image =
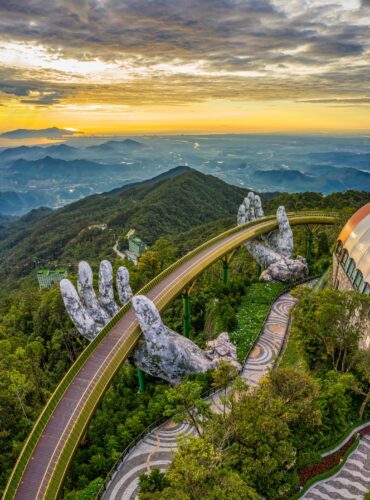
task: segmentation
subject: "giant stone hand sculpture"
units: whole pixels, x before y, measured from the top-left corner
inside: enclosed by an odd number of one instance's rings
[[[247,242],[245,245],[252,256],[264,270],[261,275],[260,279],[264,281],[278,281],[282,282],[297,281],[304,278],[308,273],[307,260],[300,256],[292,260],[293,246],[293,234],[284,207],[280,206],[277,210],[277,217],[279,229],[257,239]],[[263,217],[264,215],[260,197],[251,191],[239,207],[237,218],[238,225]]]
[[[217,339],[208,343],[208,349],[204,351],[190,340],[167,328],[163,323],[159,313],[154,304],[147,298],[143,296],[136,296],[131,301],[144,336],[139,342],[131,357],[135,365],[147,373],[163,379],[171,383],[178,383],[184,375],[196,372],[204,372],[211,368],[215,368],[222,358],[240,369],[240,365],[236,360],[236,348],[230,341],[227,333],[221,333]],[[90,341],[96,337],[107,322],[118,312],[119,308],[114,299],[113,278],[113,270],[111,264],[106,260],[101,262],[99,273],[99,296],[98,299],[93,288],[93,274],[88,262],[80,262],[77,291],[69,279],[63,279],[60,284],[63,300],[68,313],[80,334]],[[123,306],[132,299],[132,292],[129,283],[129,273],[124,267],[120,267],[117,273],[116,284],[119,300]]]

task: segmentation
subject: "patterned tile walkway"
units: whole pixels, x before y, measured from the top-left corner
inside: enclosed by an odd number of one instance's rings
[[[168,422],[148,435],[123,459],[103,496],[103,500],[133,500],[137,498],[138,484],[138,478],[141,473],[149,471],[156,466],[163,471],[168,468],[172,460],[171,450],[176,451],[177,447],[176,437],[181,434],[195,434],[194,428],[184,423],[178,425]],[[256,386],[258,382],[268,371],[273,365],[281,350],[289,322],[291,308],[296,301],[290,294],[284,294],[274,303],[259,339],[246,361],[243,368],[242,375],[250,386]],[[211,398],[212,407],[217,411],[219,400],[217,394]]]
[[[362,500],[370,489],[370,435],[366,435],[361,437],[360,443],[357,449],[353,451],[340,471],[335,475],[312,486],[302,498],[309,500]]]

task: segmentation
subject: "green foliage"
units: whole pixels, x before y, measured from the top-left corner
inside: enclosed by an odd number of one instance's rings
[[[165,404],[165,391],[168,385],[159,381],[153,381],[148,377],[145,393],[138,393],[137,369],[130,365],[124,365],[118,373],[103,400],[92,421],[85,438],[78,450],[65,484],[66,490],[85,488],[96,476],[104,477],[119,458],[122,452],[130,443],[134,439],[152,423],[159,420],[163,415],[163,408]]]
[[[155,495],[139,494],[140,500],[168,499],[191,500],[201,499],[214,500],[221,498],[226,498],[236,500],[257,500],[261,497],[245,482],[239,474],[223,466],[222,462],[223,458],[222,453],[218,450],[207,440],[189,437],[182,441],[166,476],[171,485]]]
[[[242,300],[236,316],[236,321],[237,325],[234,331],[230,332],[230,338],[237,345],[238,360],[243,361],[248,353],[261,329],[263,324],[270,309],[271,304],[275,299],[284,289],[284,285],[276,283],[255,283],[248,288],[246,293]]]
[[[289,331],[289,337],[288,342],[283,353],[279,366],[282,368],[293,368],[297,371],[308,371],[306,359],[302,352],[300,348],[300,344],[298,340],[292,331]]]
[[[77,492],[71,492],[64,496],[65,500],[90,500],[94,499],[97,494],[100,490],[104,483],[103,478],[98,477],[92,481],[83,489]]]
[[[319,403],[322,415],[322,424],[318,438],[321,448],[324,448],[340,437],[348,426],[350,421],[355,420],[354,402],[352,398],[352,394],[353,376],[349,374],[344,375],[331,371],[325,374],[325,376],[321,381],[321,389]]]
[[[166,394],[167,403],[166,404],[164,414],[165,416],[172,417],[175,422],[182,422],[184,419],[194,426],[199,436],[202,436],[202,427],[206,419],[210,413],[209,403],[202,399],[202,387],[198,382],[187,380],[181,384],[169,389]]]
[[[268,378],[261,386],[261,393],[264,393],[266,400],[271,397],[276,400],[280,401],[286,409],[286,413],[284,417],[289,426],[292,436],[292,441],[295,447],[298,451],[305,450],[310,447],[314,441],[315,432],[321,424],[322,413],[320,409],[319,400],[319,385],[308,373],[298,372],[291,368],[280,368],[271,371]]]
[[[4,487],[6,479],[22,446],[23,442],[29,433],[35,420],[58,381],[78,355],[83,345],[65,313],[59,291],[55,289],[40,292],[29,286],[25,286],[22,290],[8,297],[7,303],[3,304],[0,316],[0,446],[1,450],[0,461],[0,488]]]
[[[310,367],[312,368],[324,365],[340,372],[349,372],[355,365],[359,342],[362,335],[364,323],[367,319],[370,307],[370,298],[366,297],[355,292],[348,293],[327,289],[313,293],[307,288],[302,288],[299,303],[296,307],[294,313],[293,334],[298,338]]]
[[[296,459],[296,450],[292,442],[289,426],[283,417],[285,409],[281,401],[270,398],[267,400],[258,393],[250,396],[245,396],[235,408],[232,417],[234,422],[231,447],[229,453],[229,460],[238,471],[248,477],[250,484],[255,487],[258,492],[270,498],[276,498],[288,494],[294,489],[297,480],[294,466]]]
[[[66,315],[58,288],[38,292],[34,273],[34,258],[50,266],[57,264],[66,266],[71,274],[80,259],[89,260],[96,272],[101,258],[115,259],[113,246],[132,226],[151,247],[137,268],[126,262],[131,273],[131,281],[135,292],[148,280],[176,259],[204,241],[235,224],[235,212],[247,191],[196,172],[188,172],[171,180],[163,179],[126,187],[111,193],[89,197],[58,210],[41,209],[33,211],[9,225],[3,224],[0,234],[0,251],[2,255],[0,313],[0,482],[2,488],[27,435],[50,394],[85,345]],[[165,384],[149,382],[149,392],[132,397],[137,390],[136,372],[125,366],[119,373],[103,401],[77,454],[66,484],[66,489],[88,489],[97,476],[104,477],[129,442],[148,425],[163,415]],[[248,287],[255,276],[254,265],[246,250],[241,247],[230,264],[230,281],[226,287],[221,283],[222,265],[215,265],[200,277],[195,286],[191,301],[192,338],[201,345],[222,330],[234,330],[233,337],[238,344],[238,355],[242,360],[259,330],[270,304],[278,291],[259,284]],[[368,201],[369,194],[348,192],[324,197],[314,193],[268,196],[264,205],[267,213],[271,213],[284,202],[289,209],[353,207],[343,210],[343,222],[357,208]],[[338,227],[326,228],[314,238],[313,256],[317,260],[326,259],[338,232]],[[164,321],[177,331],[181,331],[181,299],[176,299],[163,314]],[[358,364],[356,398],[366,397],[367,376]],[[303,228],[294,228],[297,252],[304,253],[305,235]],[[219,484],[237,484],[245,479],[231,477],[222,471]],[[212,385],[211,376],[206,374],[195,380],[203,389]],[[88,229],[91,224],[108,223],[108,230]],[[248,298],[239,306],[246,292]],[[116,259],[115,267],[123,262]]]
[[[140,474],[139,479],[140,498],[142,498],[144,493],[152,493],[157,492],[162,490],[170,485],[170,483],[166,475],[167,474],[162,473],[159,468],[155,468],[148,474]]]

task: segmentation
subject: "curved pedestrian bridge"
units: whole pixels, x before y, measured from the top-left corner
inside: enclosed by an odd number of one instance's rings
[[[141,334],[131,303],[125,305],[81,354],[62,380],[49,400],[36,423],[27,441],[13,470],[4,494],[4,499],[38,500],[43,499],[55,500],[59,495],[66,473],[81,439],[85,432],[97,406],[118,370],[134,348]],[[147,284],[139,293],[144,294],[154,302],[159,311],[163,309],[201,274],[205,270],[220,259],[247,241],[276,229],[278,224],[275,216],[268,216],[233,228],[208,241],[180,259]],[[338,218],[335,213],[313,212],[288,213],[290,225],[325,224],[334,224]]]

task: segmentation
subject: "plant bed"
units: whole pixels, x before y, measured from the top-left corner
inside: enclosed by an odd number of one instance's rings
[[[303,486],[308,480],[319,474],[321,474],[330,470],[337,465],[341,463],[344,455],[348,448],[352,446],[356,440],[356,435],[354,435],[338,450],[335,452],[322,458],[319,462],[305,466],[300,469],[298,473],[299,477],[299,487]]]
[[[299,498],[312,486],[316,483],[332,476],[339,471],[346,461],[348,457],[357,447],[359,443],[360,437],[365,435],[370,434],[370,424],[361,429],[337,450],[329,455],[323,456],[319,462],[302,467],[298,472],[300,490],[290,500],[295,500]]]
[[[271,306],[280,294],[288,289],[288,286],[278,283],[258,283],[251,284],[243,298],[236,316],[238,326],[234,331],[230,333],[230,339],[237,347],[237,353],[239,362],[243,362],[248,355],[256,339],[259,335],[264,324],[271,310]]]
[[[364,436],[368,434],[370,434],[370,424],[365,427],[359,430],[358,433],[359,434],[362,436]]]
[[[359,436],[355,435],[351,440],[346,443],[346,449],[343,456],[339,450],[331,455],[330,456],[332,457],[337,454],[339,454],[339,460],[333,460],[332,463],[336,462],[335,465],[328,469],[318,473],[319,468],[323,462],[322,459],[319,463],[304,467],[305,470],[308,466],[312,468],[311,471],[315,473],[305,482],[304,486],[300,484],[300,490],[293,495],[289,500],[297,500],[303,496],[313,485],[319,482],[329,478],[338,472],[342,467],[345,463],[350,454],[356,449],[359,443]],[[326,465],[330,467],[330,461],[325,461]],[[287,497],[279,499],[282,500],[287,500]],[[299,474],[299,483],[301,478]],[[325,457],[326,460],[328,457]]]

